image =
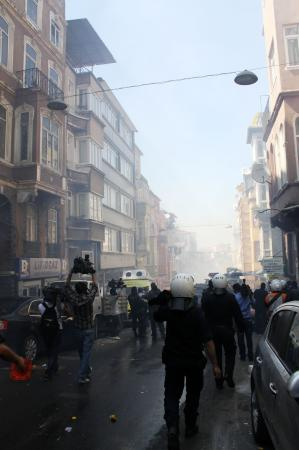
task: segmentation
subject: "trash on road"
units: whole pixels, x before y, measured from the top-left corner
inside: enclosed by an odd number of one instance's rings
[[[72,420],[74,421],[78,419],[77,418],[76,416],[72,416]]]
[[[72,427],[66,427],[65,430],[66,432],[70,433],[72,431]]]
[[[111,423],[115,423],[117,420],[118,419],[116,415],[115,414],[111,414],[113,415],[110,415],[110,419]]]

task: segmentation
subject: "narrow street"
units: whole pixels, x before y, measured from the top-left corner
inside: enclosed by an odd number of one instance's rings
[[[92,384],[78,387],[75,381],[78,359],[75,352],[64,353],[61,357],[61,373],[51,382],[43,382],[41,366],[35,370],[32,381],[27,384],[19,384],[9,381],[7,368],[2,366],[0,370],[1,385],[0,404],[0,442],[6,450],[30,450],[38,448],[44,450],[160,450],[166,448],[166,431],[163,419],[163,367],[161,363],[161,341],[152,344],[150,336],[143,344],[133,339],[130,330],[125,330],[119,341],[108,338],[97,341],[93,356]],[[227,388],[220,392],[216,391],[210,370],[207,369],[205,387],[201,399],[200,422],[200,434],[188,442],[182,439],[182,450],[198,449],[205,450],[252,450],[257,448],[253,441],[251,433],[249,407],[249,380],[248,365],[238,366],[236,380],[237,384],[235,392]],[[116,423],[111,423],[110,417],[114,413],[118,419]]]

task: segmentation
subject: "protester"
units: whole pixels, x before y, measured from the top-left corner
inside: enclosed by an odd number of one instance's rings
[[[267,311],[267,320],[269,320],[273,313],[276,308],[287,301],[287,294],[282,292],[282,288],[280,280],[276,279],[275,279],[271,281],[270,286],[271,291],[265,298],[265,304]]]
[[[58,300],[58,293],[56,289],[48,287],[43,290],[44,298],[43,302],[39,304],[39,310],[41,314],[41,323],[40,327],[42,336],[44,341],[47,355],[47,367],[44,376],[45,380],[49,380],[52,379],[53,374],[57,373],[59,367],[58,364],[58,358],[60,346],[63,326],[61,316],[61,310],[64,306]]]
[[[244,329],[238,332],[238,343],[241,362],[246,360],[246,353],[245,338],[246,336],[247,352],[248,359],[251,363],[253,360],[253,343],[252,339],[253,327],[252,315],[253,305],[250,295],[250,292],[247,285],[243,284],[240,289],[241,290],[234,295],[239,305],[243,318]]]
[[[159,323],[166,322],[167,324],[165,345],[163,349],[162,360],[165,365],[165,397],[164,401],[165,413],[165,418],[168,430],[168,450],[179,450],[180,446],[179,437],[179,402],[184,389],[185,380],[186,378],[186,398],[185,409],[186,437],[191,437],[198,433],[197,421],[200,393],[203,386],[203,371],[207,362],[202,352],[205,346],[206,353],[212,364],[215,377],[220,377],[221,373],[217,360],[212,336],[207,323],[199,307],[194,304],[194,280],[191,275],[183,274],[177,274],[171,282],[171,293],[165,291],[159,295],[160,306],[158,311],[154,313],[154,317]]]
[[[221,377],[216,379],[216,387],[221,390],[225,379],[230,388],[235,387],[234,376],[235,357],[236,351],[236,345],[234,336],[235,332],[233,325],[233,320],[237,324],[238,331],[242,332],[244,328],[243,318],[238,304],[233,294],[227,292],[228,282],[225,275],[217,274],[213,279],[213,293],[208,296],[202,298],[202,308],[212,331],[213,339],[215,343],[217,357],[221,372]],[[223,356],[223,348],[225,356],[225,369],[223,372],[223,366],[222,362]]]
[[[286,291],[287,297],[287,302],[292,301],[299,301],[299,293],[297,281],[290,281],[288,284]]]
[[[0,358],[6,362],[15,363],[19,371],[24,372],[26,369],[25,361],[24,358],[15,353],[12,349],[5,344],[5,342],[4,338],[3,338],[0,333]]]
[[[255,320],[255,330],[257,334],[263,334],[265,330],[267,321],[267,310],[265,304],[265,299],[268,293],[266,289],[266,285],[263,281],[263,283],[261,283],[260,289],[256,289],[254,292],[254,298]]]
[[[145,297],[148,301],[149,311],[150,322],[151,328],[152,338],[155,339],[157,338],[157,324],[159,329],[160,335],[162,339],[165,339],[165,328],[163,323],[157,323],[154,319],[154,313],[158,310],[159,306],[155,302],[159,295],[161,291],[160,291],[155,283],[151,283],[151,290],[145,296]]]
[[[132,287],[131,292],[128,299],[130,305],[132,322],[132,327],[135,337],[145,337],[146,329],[146,325],[147,305],[145,301],[141,299],[139,295],[136,287]]]
[[[68,276],[66,283],[66,288],[65,292],[67,301],[70,302],[73,308],[74,316],[74,324],[76,329],[78,348],[80,359],[80,365],[78,377],[78,384],[85,384],[90,382],[91,369],[90,362],[91,355],[95,334],[93,316],[93,303],[98,290],[95,277],[95,273],[91,273],[92,281],[91,289],[87,290],[87,283],[83,282],[77,282],[75,286],[75,291],[71,286],[71,280],[73,272],[71,271]]]

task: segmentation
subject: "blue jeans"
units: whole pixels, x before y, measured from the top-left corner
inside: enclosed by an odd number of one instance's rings
[[[248,359],[251,361],[253,360],[253,343],[252,338],[253,328],[253,324],[251,319],[244,319],[244,332],[240,333],[239,331],[238,336],[238,343],[239,347],[240,357],[242,360],[246,359],[246,355],[245,338],[246,337]]]
[[[84,379],[89,376],[91,372],[90,363],[91,352],[95,337],[95,329],[88,329],[84,330],[78,329],[77,330],[78,350],[80,358],[80,364],[78,377],[80,381],[80,379]]]

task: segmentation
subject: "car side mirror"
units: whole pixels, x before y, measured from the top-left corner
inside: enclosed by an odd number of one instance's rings
[[[290,396],[294,399],[299,400],[299,371],[297,371],[289,378],[287,389]]]

